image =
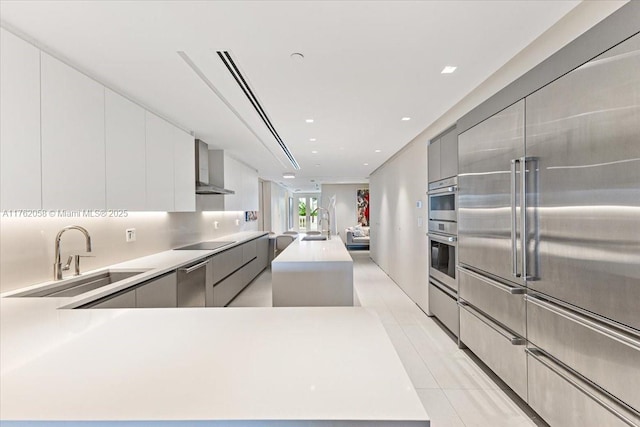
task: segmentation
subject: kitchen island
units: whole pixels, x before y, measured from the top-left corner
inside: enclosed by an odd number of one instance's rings
[[[102,421],[102,425],[125,425],[272,426],[429,426],[428,417],[377,315],[368,309],[360,307],[240,308],[72,309],[88,301],[87,294],[66,298],[44,297],[9,297],[11,291],[0,298],[0,422],[3,426],[49,424],[57,420],[59,425],[87,425],[89,421]],[[149,269],[144,276],[160,273],[211,254],[205,251],[167,251],[110,267],[115,268]],[[257,236],[248,234],[232,237],[239,242]],[[91,291],[95,299],[104,294],[106,290]]]
[[[309,306],[354,306],[353,269],[353,260],[339,236],[334,236],[331,240],[304,240],[304,237],[296,239],[281,253],[272,262],[272,302],[274,307]]]

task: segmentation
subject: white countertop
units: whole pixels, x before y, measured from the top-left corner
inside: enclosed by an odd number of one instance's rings
[[[292,243],[274,259],[272,263],[305,262],[352,262],[353,260],[339,236],[334,236],[329,240],[317,240],[307,241],[303,240],[303,234],[296,239]]]
[[[100,420],[113,421],[152,421],[155,426],[164,421],[192,420],[207,421],[204,425],[225,425],[230,420],[251,420],[242,425],[258,425],[269,419],[269,425],[281,425],[293,420],[307,420],[309,424],[326,425],[322,420],[342,420],[337,425],[348,425],[350,421],[364,420],[367,425],[428,425],[428,418],[376,313],[364,308],[342,307],[286,308],[64,309],[77,298],[0,298],[0,419],[5,420],[47,420],[72,421]],[[216,251],[170,251],[120,264],[109,268],[136,268],[171,269],[211,254]]]
[[[83,305],[163,274],[167,272],[192,263],[246,242],[268,234],[267,232],[242,232],[229,235],[213,240],[222,242],[233,241],[233,243],[214,250],[170,250],[134,259],[95,270],[83,273],[79,278],[84,277],[107,270],[144,270],[144,272],[113,284],[101,287],[93,291],[87,292],[72,298],[52,298],[61,302],[60,307],[71,308],[79,307]],[[57,281],[50,281],[0,294],[0,297],[10,296],[32,290],[51,287],[61,284]],[[65,277],[64,280],[73,279],[73,277]]]

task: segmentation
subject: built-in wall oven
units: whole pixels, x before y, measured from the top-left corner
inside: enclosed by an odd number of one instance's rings
[[[457,177],[447,178],[447,179],[429,184],[429,190],[428,194],[429,204],[429,219],[432,220],[451,222],[455,223],[457,220],[456,206],[457,202],[456,198],[457,186]]]
[[[456,266],[457,262],[457,176],[440,181],[430,183],[428,192],[429,208],[429,314],[435,316],[453,333],[458,337],[459,329],[458,285]]]

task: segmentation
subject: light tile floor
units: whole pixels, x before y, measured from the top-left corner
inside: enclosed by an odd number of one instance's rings
[[[369,257],[369,251],[351,251],[354,262],[354,286],[361,305],[375,310],[382,322],[431,420],[432,427],[488,426],[497,427],[546,426],[545,424],[469,351],[459,349],[455,340],[434,320],[426,315]],[[271,306],[271,270],[266,270],[231,303],[229,307]]]

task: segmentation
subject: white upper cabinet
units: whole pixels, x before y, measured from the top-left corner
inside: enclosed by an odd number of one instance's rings
[[[146,210],[146,181],[145,164],[146,160],[145,133],[145,110],[127,99],[106,88],[105,93],[105,131],[106,153],[106,203],[108,209],[126,209],[136,211]]]
[[[41,159],[40,136],[40,54],[38,49],[3,29],[0,28],[0,184],[0,208],[5,209],[38,209],[42,207],[41,190],[41,176],[40,163]]]
[[[175,127],[152,113],[146,111],[146,207],[147,211],[174,211],[175,204],[174,199],[174,143]]]
[[[225,207],[224,211],[239,211],[243,210],[242,203],[243,205],[242,194],[242,174],[244,166],[239,162],[225,153],[224,156],[224,188],[235,191],[235,194],[224,195]]]
[[[245,171],[243,175],[243,184],[242,188],[243,194],[243,210],[248,211],[259,211],[259,183],[257,171],[245,165]]]
[[[192,212],[196,210],[195,183],[195,140],[193,136],[175,127],[174,134],[175,134],[174,147],[174,210],[180,212]]]
[[[105,181],[105,152],[104,87],[98,83],[47,54],[41,52],[41,118],[42,174],[42,197],[44,209],[102,209],[106,208]]]

